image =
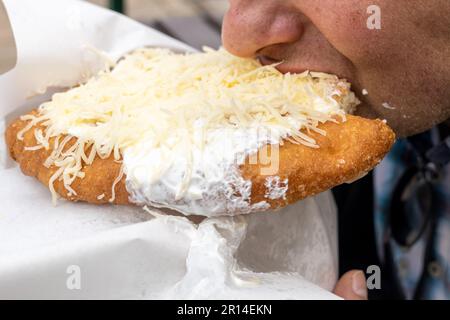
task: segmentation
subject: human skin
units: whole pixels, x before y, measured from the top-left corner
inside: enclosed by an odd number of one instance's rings
[[[450,123],[450,1],[445,0],[240,0],[230,0],[230,8],[225,16],[222,33],[223,43],[226,49],[236,55],[246,57],[258,56],[263,65],[283,61],[277,68],[282,72],[301,72],[308,70],[332,73],[349,80],[362,102],[356,113],[365,117],[386,119],[398,136],[403,137],[423,132],[442,122]],[[335,293],[345,299],[362,300],[368,298],[363,271],[352,270],[343,275],[336,285]],[[369,17],[367,10],[370,5],[377,5],[381,10],[381,29],[369,29],[366,22]],[[361,95],[363,89],[368,91],[368,95]]]
[[[347,0],[343,1],[327,0],[230,0],[230,8],[225,17],[222,34],[224,46],[233,54],[246,57],[258,56],[263,64],[284,61],[278,68],[281,72],[300,72],[307,70],[333,73],[349,80],[363,102],[358,109],[357,114],[365,117],[386,119],[399,137],[411,135],[424,131],[450,118],[450,0]],[[377,5],[381,10],[381,30],[367,28],[367,8],[371,5]],[[365,89],[370,93],[365,96],[360,93]],[[383,107],[386,102],[390,108]]]

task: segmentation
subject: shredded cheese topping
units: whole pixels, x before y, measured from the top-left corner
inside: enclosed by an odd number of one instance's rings
[[[345,117],[359,102],[351,91],[348,83],[331,75],[319,73],[282,74],[274,66],[262,66],[257,60],[238,58],[221,49],[216,51],[205,47],[204,52],[191,54],[177,54],[165,49],[140,49],[126,56],[111,70],[104,70],[87,82],[62,93],[54,94],[51,101],[44,103],[39,107],[37,116],[29,115],[21,117],[29,123],[17,136],[23,140],[23,134],[39,123],[46,129],[36,129],[34,133],[38,145],[26,148],[31,152],[42,148],[54,150],[45,162],[45,167],[56,166],[57,170],[49,181],[49,187],[55,200],[57,195],[53,187],[55,180],[61,180],[70,195],[77,195],[70,186],[75,179],[84,177],[83,167],[92,163],[97,156],[104,159],[112,156],[117,161],[121,161],[125,149],[144,143],[149,150],[153,148],[177,149],[179,145],[188,146],[194,143],[202,150],[209,130],[220,128],[231,129],[253,126],[282,128],[288,134],[284,137],[293,142],[316,148],[317,144],[307,133],[313,131],[326,135],[323,131],[317,128],[318,124],[328,121],[335,121],[335,115]],[[183,176],[175,199],[181,199],[190,181],[191,173],[188,166]],[[123,166],[112,187],[112,197],[109,201],[114,201],[114,188],[124,174]],[[198,140],[198,130],[193,130],[199,120],[202,124],[201,131],[205,138]],[[69,149],[65,148],[69,141],[73,143]],[[56,136],[53,147],[49,141]],[[192,155],[186,154],[188,161]]]

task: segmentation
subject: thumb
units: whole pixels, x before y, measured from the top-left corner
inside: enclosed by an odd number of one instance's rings
[[[341,277],[336,285],[334,292],[337,295],[347,300],[368,300],[368,294],[365,275],[362,270],[353,270],[346,273]]]

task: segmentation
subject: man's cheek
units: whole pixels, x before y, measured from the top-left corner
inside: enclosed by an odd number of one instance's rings
[[[382,9],[380,6],[371,4],[378,1],[357,0],[335,1],[324,0],[316,2],[316,7],[308,7],[309,13],[312,22],[323,34],[334,47],[345,56],[352,61],[361,61],[365,60],[379,49],[379,44],[383,37],[382,20]]]
[[[378,50],[379,37],[379,33],[374,32],[366,28],[364,18],[360,14],[355,14],[345,21],[339,21],[333,26],[328,26],[328,29],[323,31],[325,35],[333,46],[345,56],[352,61],[362,61],[367,59],[367,58]]]

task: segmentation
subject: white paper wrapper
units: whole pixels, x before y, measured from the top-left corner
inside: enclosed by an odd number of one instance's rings
[[[18,167],[9,160],[3,139],[1,139],[0,204],[0,298],[111,299],[115,298],[136,299],[336,299],[330,292],[337,278],[337,261],[336,208],[329,192],[305,200],[275,213],[271,212],[235,217],[209,218],[197,225],[185,218],[148,213],[139,208],[120,206],[98,206],[60,201],[56,207],[52,206],[49,191],[34,179],[22,175]],[[17,67],[0,77],[0,128],[3,132],[7,123],[49,97],[49,92],[74,85],[94,74],[106,64],[106,56],[115,60],[133,49],[145,46],[162,46],[184,51],[191,50],[188,46],[116,13],[76,0],[56,1],[6,0],[5,3],[14,32],[18,54]]]

